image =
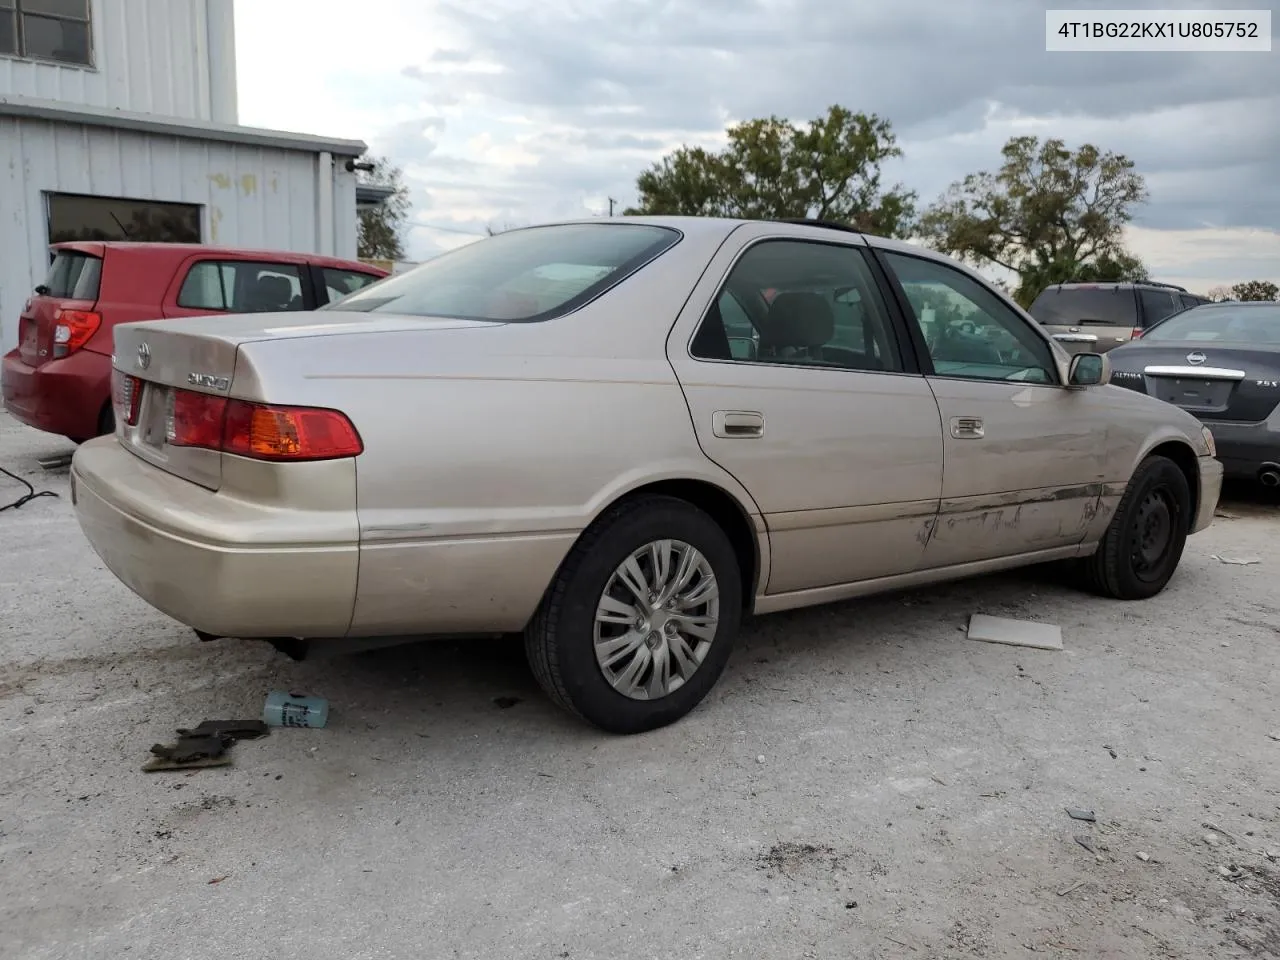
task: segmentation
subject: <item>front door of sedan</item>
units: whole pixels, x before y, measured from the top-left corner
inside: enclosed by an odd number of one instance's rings
[[[885,305],[862,239],[853,235],[831,243],[802,240],[776,224],[757,224],[737,229],[708,268],[669,336],[668,355],[682,385],[702,450],[750,491],[767,523],[771,560],[766,593],[773,595],[910,572],[919,568],[937,510],[942,481],[942,436],[937,406],[923,377],[913,370],[904,332]]]
[[[925,552],[925,566],[935,568],[1056,548],[1081,543],[1101,495],[1107,426],[1103,407],[1089,391],[1065,389],[1053,351],[1045,337],[994,292],[968,274],[937,260],[882,249],[877,251],[915,328],[913,332],[932,364],[927,379],[937,399],[944,433],[944,476],[938,524]]]

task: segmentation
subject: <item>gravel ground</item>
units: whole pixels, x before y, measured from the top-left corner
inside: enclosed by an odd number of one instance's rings
[[[72,517],[65,471],[44,473],[34,461],[67,445],[0,418],[0,464],[59,494],[0,514],[0,957],[315,958],[702,958],[1280,957],[1280,595],[1280,508],[1261,499],[1228,501],[1213,528],[1191,541],[1180,571],[1163,597],[1127,606],[1086,597],[1033,572],[759,619],[748,625],[726,675],[702,707],[679,725],[629,740],[602,736],[556,711],[539,694],[515,645],[439,643],[294,664],[260,643],[205,643],[132,596],[93,557]],[[281,732],[234,748],[234,766],[191,773],[140,773],[150,746],[207,717],[256,717],[270,688],[307,689],[332,701],[328,728]],[[1067,650],[1047,652],[969,642],[961,629],[972,611],[1060,623]],[[1069,819],[1065,806],[1096,810],[1096,825]],[[0,474],[0,504],[24,492]],[[1211,555],[1259,558],[1257,565],[1226,565]]]

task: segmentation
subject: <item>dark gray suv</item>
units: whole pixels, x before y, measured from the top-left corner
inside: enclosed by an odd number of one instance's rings
[[[1067,283],[1050,286],[1040,293],[1028,311],[1069,353],[1092,352],[1102,353],[1140,336],[1143,330],[1182,310],[1208,302],[1208,298],[1190,293],[1181,287],[1153,281],[1110,283]]]

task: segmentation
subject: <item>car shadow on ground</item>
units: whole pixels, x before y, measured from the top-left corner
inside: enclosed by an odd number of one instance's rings
[[[746,620],[725,674],[700,709],[710,709],[758,691],[802,699],[812,695],[813,674],[839,673],[853,678],[893,673],[903,676],[927,663],[930,673],[946,674],[948,658],[957,656],[968,614],[979,611],[1004,616],[1035,618],[1037,601],[1048,596],[1070,597],[1076,594],[1058,568],[1033,569]],[[377,712],[379,726],[405,734],[479,732],[477,726],[497,732],[515,720],[530,733],[589,740],[601,735],[554,706],[541,691],[529,670],[520,637],[424,641],[354,654],[329,654],[295,663],[273,654],[272,672],[331,699],[335,727],[368,725]]]

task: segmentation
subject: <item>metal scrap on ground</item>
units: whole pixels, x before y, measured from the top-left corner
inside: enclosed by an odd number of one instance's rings
[[[1059,651],[1063,649],[1061,629],[1058,625],[1011,619],[973,613],[970,619],[967,635],[971,640]]]
[[[1224,564],[1233,565],[1251,565],[1261,563],[1261,559],[1256,557],[1240,558],[1236,558],[1218,555],[1212,555],[1212,558]]]

